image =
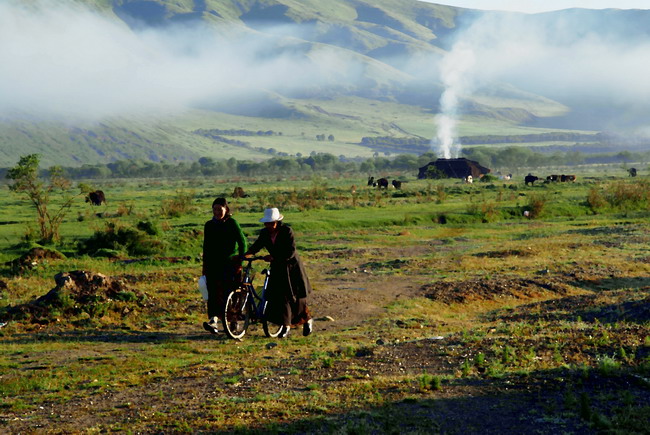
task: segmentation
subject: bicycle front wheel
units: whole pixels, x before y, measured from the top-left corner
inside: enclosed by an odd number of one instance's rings
[[[226,299],[224,316],[222,318],[223,329],[230,338],[238,340],[242,339],[246,332],[250,322],[250,305],[248,302],[248,292],[244,287],[231,292]]]

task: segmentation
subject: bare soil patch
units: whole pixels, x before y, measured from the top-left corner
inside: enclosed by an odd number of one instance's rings
[[[475,279],[457,282],[438,282],[422,286],[421,290],[427,298],[448,304],[455,303],[466,303],[481,300],[492,300],[505,297],[511,297],[521,299],[539,297],[545,294],[565,295],[568,291],[567,285],[553,278],[535,279],[498,277],[486,280],[480,279]]]

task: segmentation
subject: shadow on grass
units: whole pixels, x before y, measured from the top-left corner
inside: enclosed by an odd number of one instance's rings
[[[581,280],[568,282],[573,286],[596,292],[630,289],[639,290],[637,289],[650,290],[650,277],[641,277],[629,278],[621,277],[619,278],[611,278],[603,279],[595,278],[591,280]]]
[[[229,341],[230,339],[223,334],[213,335],[206,332],[198,332],[195,334],[187,334],[160,332],[109,330],[77,330],[73,331],[68,331],[49,333],[30,333],[14,334],[8,339],[2,341],[7,344],[27,344],[49,342],[94,342],[117,343],[151,343],[149,344],[174,342],[195,341]]]
[[[251,434],[274,433],[302,434],[311,433],[372,434],[433,433],[456,434],[517,434],[598,433],[604,431],[623,431],[619,433],[642,433],[650,422],[649,390],[642,385],[633,382],[631,375],[625,370],[605,375],[594,369],[581,372],[561,369],[537,372],[529,377],[511,376],[498,379],[456,379],[445,383],[440,391],[432,393],[436,398],[414,396],[397,401],[388,401],[385,405],[342,413],[310,417],[288,423],[271,423],[254,428],[239,426],[221,429],[215,433],[232,433]],[[313,415],[318,410],[308,408],[303,410]]]
[[[490,312],[485,315],[486,320],[494,321],[498,320],[511,322],[562,321],[578,321],[608,323],[627,322],[642,325],[650,322],[650,286],[647,285],[649,278],[639,278],[637,279],[614,280],[601,284],[609,290],[604,294],[603,289],[595,290],[582,282],[583,288],[595,292],[591,294],[569,296],[545,301],[526,304],[510,309],[500,309]]]

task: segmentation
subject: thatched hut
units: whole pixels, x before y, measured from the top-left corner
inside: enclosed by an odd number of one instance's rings
[[[471,175],[474,179],[478,179],[484,175],[490,173],[491,170],[482,166],[478,162],[463,158],[458,158],[454,159],[437,159],[435,162],[431,162],[419,169],[418,179],[432,178],[431,174],[434,173],[442,174],[448,178],[459,178],[463,179]]]

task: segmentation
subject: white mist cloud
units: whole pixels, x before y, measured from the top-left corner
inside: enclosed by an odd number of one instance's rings
[[[645,99],[650,96],[650,82],[641,78],[650,73],[650,40],[603,35],[599,32],[610,26],[605,16],[601,22],[592,22],[592,30],[577,37],[570,22],[552,21],[533,21],[513,15],[491,15],[476,22],[462,37],[462,43],[472,48],[477,55],[476,67],[472,74],[476,80],[483,82],[506,81],[526,88],[560,97],[564,94],[572,98],[583,95],[614,95],[623,100]]]
[[[90,10],[68,4],[41,1],[30,7],[19,1],[0,2],[0,114],[27,113],[31,115],[97,118],[162,110],[177,110],[208,102],[222,105],[236,100],[240,90],[255,88],[268,90],[287,89],[297,90],[335,82],[354,82],[363,71],[352,57],[344,59],[327,50],[303,46],[291,34],[299,34],[300,28],[281,29],[276,36],[257,34],[236,26],[223,30],[229,36],[226,40],[211,29],[198,23],[161,30],[151,29],[135,32],[119,21]],[[294,44],[296,49],[278,54],[278,47]]]

